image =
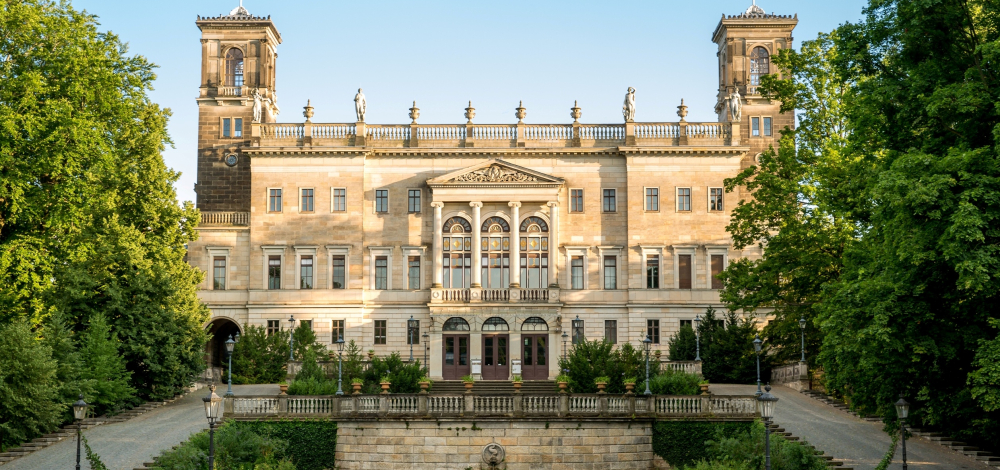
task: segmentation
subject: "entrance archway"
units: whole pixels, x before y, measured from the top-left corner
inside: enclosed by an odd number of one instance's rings
[[[223,317],[219,317],[210,321],[206,327],[207,333],[211,336],[206,346],[206,363],[213,368],[222,368],[226,366],[226,356],[225,341],[229,340],[230,335],[234,336],[242,333],[240,326],[234,321],[228,318]]]

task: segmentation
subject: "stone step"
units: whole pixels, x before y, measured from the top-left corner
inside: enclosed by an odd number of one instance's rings
[[[991,455],[980,455],[975,457],[977,461],[990,462],[1000,462],[1000,457],[995,456]]]
[[[978,451],[979,449],[978,447],[965,445],[952,445],[950,448],[953,450],[960,452],[971,451]]]

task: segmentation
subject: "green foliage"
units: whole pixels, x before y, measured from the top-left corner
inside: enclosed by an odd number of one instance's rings
[[[699,329],[701,339],[702,373],[707,380],[716,383],[736,383],[740,384],[755,383],[757,375],[756,354],[753,343],[757,329],[751,318],[738,318],[734,311],[730,311],[725,314],[722,321],[716,321],[716,312],[710,307],[706,311]],[[760,355],[762,380],[770,375],[771,365],[768,346],[766,341]]]
[[[741,431],[727,435],[718,431],[714,439],[706,443],[709,460],[737,465],[746,465],[748,469],[763,470],[765,458],[765,429],[763,423],[756,421],[748,431]],[[805,442],[789,441],[773,434],[770,439],[771,463],[772,470],[826,470],[827,466],[825,460],[816,455],[815,451],[807,447]]]
[[[361,348],[356,344],[354,340],[349,340],[344,348],[343,357],[343,377],[361,377],[364,370],[364,357]]]
[[[287,392],[288,395],[334,395],[337,390],[337,382],[335,378],[331,380],[327,379],[305,378],[307,379],[296,379],[290,383]]]
[[[560,359],[560,368],[567,377],[570,389],[575,393],[596,393],[597,389],[595,379],[599,377],[607,377],[609,381],[606,389],[607,393],[625,393],[624,378],[640,376],[645,377],[645,361],[641,352],[637,350],[629,343],[624,343],[616,349],[613,344],[605,340],[581,341],[574,346],[564,359]],[[655,370],[650,371],[655,374]]]
[[[280,439],[288,442],[287,453],[297,470],[322,470],[335,468],[335,458],[337,435],[337,423],[328,421],[314,420],[305,421],[249,421],[233,422],[226,425],[248,430],[273,439]]]
[[[93,395],[92,382],[81,378],[81,372],[83,365],[74,332],[67,324],[65,320],[66,315],[57,311],[47,319],[40,331],[41,342],[52,351],[51,355],[56,364],[55,382],[58,389],[58,401],[62,403],[71,403],[76,401],[81,393],[89,400]],[[72,409],[67,407],[62,411],[61,421],[66,422],[72,421],[73,417]]]
[[[275,436],[267,430],[244,426],[239,422],[223,425],[215,431],[215,468],[239,470],[296,470],[296,466],[292,464],[293,452],[289,449],[290,443],[288,439]],[[178,448],[162,452],[157,461],[157,466],[166,470],[202,470],[208,468],[209,435],[207,430],[192,435],[190,439]]]
[[[697,356],[697,339],[695,331],[691,326],[685,325],[680,327],[679,331],[668,340],[668,353],[670,361],[693,361]]]
[[[327,357],[326,348],[317,341],[317,337],[311,327],[304,323],[300,322],[299,326],[294,331],[293,335],[294,343],[293,341],[295,351],[294,356],[296,360],[303,361],[307,352],[311,352],[314,357]]]
[[[83,366],[80,371],[80,380],[87,383],[91,392],[88,399],[95,415],[115,413],[128,406],[137,404],[136,391],[130,384],[131,373],[127,370],[124,358],[119,354],[117,337],[111,330],[109,325],[103,315],[95,314],[91,319],[89,327],[81,333],[79,351]]]
[[[702,380],[701,375],[680,371],[676,371],[669,369],[659,374],[650,378],[650,389],[653,394],[662,395],[696,395],[700,393],[699,385]],[[643,390],[645,389],[645,382],[638,387]]]
[[[752,424],[748,421],[742,422],[714,422],[685,420],[683,421],[660,421],[653,423],[652,438],[653,451],[675,468],[679,468],[685,465],[691,465],[700,460],[707,460],[709,456],[705,443],[720,436],[727,437],[748,432]]]
[[[232,357],[233,365],[233,383],[247,384],[276,383],[285,379],[286,373],[285,369],[289,355],[289,333],[285,331],[278,331],[268,336],[265,327],[245,324],[240,340],[235,344]]]
[[[971,391],[972,395],[985,411],[1000,411],[1000,335],[990,340],[980,340],[979,346],[973,365],[976,369],[970,373],[969,382],[973,387]],[[996,328],[1000,328],[1000,319],[992,319],[991,323]]]
[[[391,384],[390,393],[419,393],[419,379],[425,374],[419,361],[408,364],[401,360],[399,353],[395,352],[385,358],[376,357],[372,359],[370,367],[361,374],[365,384],[362,388],[363,393],[379,393],[381,389],[380,384],[383,378],[387,376]]]
[[[61,400],[56,374],[57,364],[52,358],[52,352],[49,347],[35,339],[27,321],[23,320],[0,326],[0,436],[4,437],[0,445],[15,445],[51,430],[58,426],[68,403]]]
[[[311,379],[317,381],[323,381],[327,379],[323,371],[318,364],[315,351],[309,348],[305,348],[303,351],[303,357],[300,371],[295,375],[295,381]]]
[[[94,452],[90,446],[86,436],[81,435],[82,441],[85,448],[86,458],[90,466],[90,470],[108,470],[107,466],[103,462],[100,458],[100,456]]]

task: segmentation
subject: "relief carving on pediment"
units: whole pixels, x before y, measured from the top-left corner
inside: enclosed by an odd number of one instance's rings
[[[455,182],[482,182],[486,183],[507,182],[535,182],[539,180],[536,177],[497,165],[490,165],[490,166],[461,175],[455,178]]]

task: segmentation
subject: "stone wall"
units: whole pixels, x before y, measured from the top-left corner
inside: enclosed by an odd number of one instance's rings
[[[800,362],[789,364],[772,369],[770,383],[789,387],[799,391],[811,389],[808,366]]]
[[[502,446],[506,455],[503,468],[510,470],[583,470],[648,469],[655,468],[652,447],[652,427],[650,421],[616,420],[588,421],[554,419],[532,420],[527,419],[425,420],[406,421],[396,420],[346,421],[338,428],[337,455],[338,468],[349,470],[377,469],[436,470],[457,470],[487,468],[483,463],[482,453],[485,446],[494,442]]]

